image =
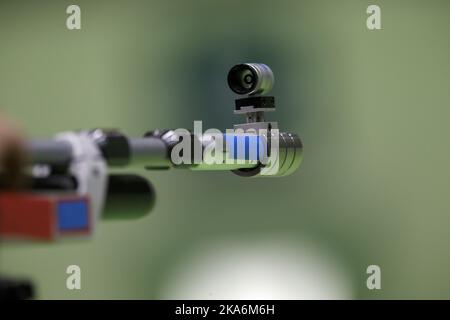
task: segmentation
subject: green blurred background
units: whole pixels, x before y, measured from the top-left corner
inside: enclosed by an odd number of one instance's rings
[[[305,146],[303,167],[293,175],[282,179],[244,179],[227,172],[194,172],[179,170],[145,173],[157,188],[158,198],[154,211],[142,220],[101,223],[93,240],[53,244],[3,244],[0,253],[0,273],[28,277],[36,282],[38,298],[130,298],[147,299],[156,298],[239,297],[243,289],[228,282],[228,297],[219,281],[237,272],[236,281],[246,284],[246,267],[262,274],[254,279],[263,297],[304,297],[304,280],[324,287],[316,297],[326,297],[334,289],[332,298],[450,298],[450,195],[450,148],[449,144],[450,94],[450,1],[403,0],[293,1],[232,0],[222,1],[0,1],[0,106],[33,137],[48,137],[62,130],[98,127],[116,127],[131,135],[141,135],[150,128],[190,128],[194,120],[204,120],[204,127],[229,128],[240,119],[232,114],[234,97],[226,85],[227,70],[238,62],[263,62],[271,66],[276,76],[277,113],[269,115],[284,129],[300,133]],[[65,288],[66,266],[76,264],[82,268],[82,291],[70,291]],[[66,30],[66,6],[75,3],[81,7],[82,30]],[[366,29],[367,5],[378,4],[382,11],[382,30],[370,31]],[[382,269],[382,290],[366,289],[366,268],[373,263]],[[300,271],[310,255],[323,257],[328,269],[311,273]],[[288,265],[291,271],[275,290],[270,287],[273,275],[285,271]],[[259,256],[244,268],[240,256],[248,258],[248,252]],[[292,274],[297,285],[287,291]],[[221,257],[230,263],[221,269]],[[248,283],[247,289],[255,290],[255,283]],[[274,254],[287,248],[283,257]],[[194,286],[204,280],[206,288]],[[298,256],[294,262],[285,256]]]

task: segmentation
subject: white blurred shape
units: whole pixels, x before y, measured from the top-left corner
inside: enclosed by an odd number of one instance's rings
[[[347,271],[339,260],[327,251],[306,241],[297,241],[266,238],[247,241],[249,239],[217,241],[191,249],[169,272],[160,298],[167,299],[317,299],[353,299],[353,286]]]

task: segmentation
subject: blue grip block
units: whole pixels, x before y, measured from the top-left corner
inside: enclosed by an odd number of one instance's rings
[[[231,157],[235,159],[252,160],[260,160],[263,156],[262,152],[265,152],[266,149],[265,140],[263,137],[256,135],[243,135],[225,134],[225,141]]]
[[[89,226],[89,214],[88,207],[86,201],[80,200],[73,201],[63,201],[58,203],[57,205],[58,227],[60,231],[73,231],[83,229],[87,229]]]

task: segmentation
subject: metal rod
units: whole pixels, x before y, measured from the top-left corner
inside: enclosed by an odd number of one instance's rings
[[[144,138],[137,138],[129,139],[129,142],[131,150],[131,165],[136,166],[144,166],[150,169],[167,168],[171,167],[172,165],[168,148],[165,142],[161,138],[155,137],[148,137]]]
[[[145,137],[143,138],[130,138],[129,141],[131,152],[130,166],[140,166],[149,169],[166,169],[174,166],[171,161],[170,153],[167,145],[160,137]],[[29,156],[32,164],[41,164],[65,167],[69,165],[72,159],[72,147],[67,141],[59,141],[51,139],[39,139],[29,142],[28,147]],[[233,170],[243,168],[250,168],[256,165],[253,163],[219,163],[215,164],[196,164],[179,166],[182,168],[187,168],[197,170],[213,170],[217,171],[224,170]]]
[[[66,166],[71,163],[72,155],[72,149],[71,145],[67,142],[63,141],[58,141],[51,139],[35,139],[28,143],[27,147],[29,155],[30,161],[34,164],[46,164],[54,166]]]

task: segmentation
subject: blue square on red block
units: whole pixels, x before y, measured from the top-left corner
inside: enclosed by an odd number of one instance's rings
[[[60,231],[74,231],[82,229],[87,229],[89,226],[89,214],[88,207],[86,201],[82,200],[78,200],[74,201],[63,201],[58,203],[57,206],[58,226]]]

